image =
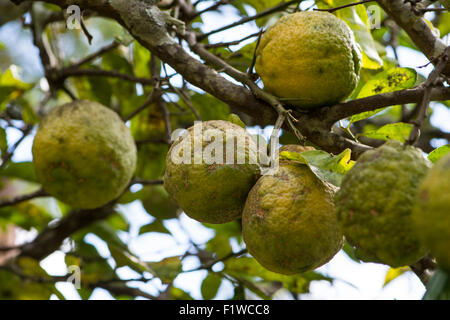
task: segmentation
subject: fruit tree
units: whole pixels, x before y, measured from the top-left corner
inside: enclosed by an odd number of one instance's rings
[[[101,297],[163,299],[273,299],[297,299],[308,294],[319,297],[312,284],[328,281],[330,288],[341,279],[334,271],[342,261],[362,270],[371,262],[385,274],[385,286],[405,273],[418,291],[409,297],[432,299],[450,298],[450,110],[450,1],[408,0],[49,0],[0,0],[0,299],[79,298],[58,289],[58,282],[71,282],[81,299]],[[352,284],[352,273],[344,279]]]

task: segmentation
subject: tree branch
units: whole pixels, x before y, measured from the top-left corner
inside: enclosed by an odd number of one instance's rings
[[[98,76],[116,78],[145,85],[152,85],[152,79],[136,77],[128,74],[118,72],[114,70],[90,69],[80,69],[76,68],[72,67],[65,68],[59,71],[59,79],[63,80],[69,77],[93,76]]]
[[[337,7],[326,9],[313,9],[316,11],[324,11],[332,13],[338,10],[350,7],[367,3],[375,1],[376,0],[365,0],[361,1],[344,5]]]
[[[91,224],[96,221],[104,219],[114,213],[113,205],[110,204],[98,209],[73,211],[66,216],[55,223],[49,225],[31,242],[23,245],[20,256],[27,256],[35,259],[40,260],[57,250],[58,250],[64,240],[75,232]]]
[[[435,69],[431,73],[428,78],[423,84],[422,86],[424,90],[423,95],[421,101],[417,104],[416,108],[418,109],[417,118],[410,122],[414,125],[407,143],[412,145],[416,143],[419,137],[421,128],[424,120],[426,118],[430,100],[431,98],[431,92],[432,88],[436,83],[443,70],[446,66],[449,60],[450,50],[450,45],[438,59],[439,61],[436,65]]]
[[[421,17],[414,14],[411,4],[401,0],[377,0],[378,3],[385,11],[400,27],[404,29],[414,43],[427,57],[434,65],[436,63],[435,59],[444,52],[446,46],[444,42],[434,33],[426,21]],[[447,65],[443,72],[445,75],[450,76],[450,63],[447,63]]]
[[[221,32],[229,29],[246,23],[263,17],[285,9],[291,5],[302,2],[302,0],[290,0],[292,1],[282,2],[276,6],[265,10],[253,16],[242,18],[242,19],[238,21],[217,29],[198,36],[198,40],[200,41],[204,39],[213,34]]]
[[[45,197],[49,195],[42,189],[40,189],[35,192],[29,194],[23,195],[18,196],[12,199],[11,199],[0,201],[0,208],[15,205],[25,201],[31,200],[40,197]]]
[[[312,112],[319,118],[324,119],[327,127],[331,127],[336,122],[340,120],[362,112],[371,111],[381,108],[395,105],[399,105],[413,103],[420,101],[426,89],[420,86],[416,88],[380,94],[346,102],[340,103],[330,107],[324,107]],[[444,101],[450,99],[450,88],[448,87],[431,88],[430,95],[430,101]]]

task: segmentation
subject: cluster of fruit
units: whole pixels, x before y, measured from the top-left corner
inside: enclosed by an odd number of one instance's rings
[[[377,149],[365,152],[344,178],[340,189],[319,179],[307,165],[291,160],[280,160],[278,170],[272,175],[260,175],[260,165],[251,161],[259,152],[257,144],[244,128],[230,122],[216,120],[194,125],[173,143],[167,155],[164,185],[151,189],[144,205],[154,212],[160,212],[162,218],[175,217],[178,205],[190,218],[209,223],[224,223],[242,218],[242,233],[249,253],[267,269],[284,274],[293,274],[312,270],[326,263],[341,249],[345,239],[355,247],[357,256],[363,260],[398,266],[413,264],[430,250],[444,269],[450,269],[450,216],[447,211],[450,206],[450,154],[429,170],[430,165],[419,149],[392,140]],[[37,175],[47,193],[76,208],[94,208],[102,206],[120,196],[129,184],[136,167],[136,147],[130,131],[116,113],[101,105],[88,101],[76,101],[54,109],[42,120],[33,145],[33,156]],[[287,102],[305,109],[334,103],[346,98],[356,86],[359,77],[360,53],[351,31],[345,23],[328,13],[309,12],[292,14],[283,18],[263,35],[257,54],[256,68],[268,90]],[[281,151],[302,153],[311,147],[283,146]],[[211,148],[211,130],[222,143],[219,147]],[[235,146],[235,140],[240,141],[233,151],[230,164],[227,154],[229,145]],[[214,153],[216,161],[207,160],[202,155]]]

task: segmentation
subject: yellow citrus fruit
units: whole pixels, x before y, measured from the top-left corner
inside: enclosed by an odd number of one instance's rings
[[[343,236],[340,230],[334,210],[333,199],[335,187],[319,180],[306,165],[290,161],[280,160],[280,166],[275,175],[266,175],[261,177],[249,193],[245,206],[242,218],[243,238],[250,254],[263,266],[271,271],[283,274],[294,274],[308,271],[319,267],[327,262],[341,249],[343,242]]]
[[[262,37],[257,50],[255,67],[264,84],[264,88],[278,97],[284,102],[303,108],[311,108],[334,104],[347,98],[355,88],[359,79],[359,73],[361,62],[361,54],[359,45],[355,42],[352,30],[341,20],[329,13],[325,12],[308,11],[291,14],[283,17],[267,30]]]
[[[412,217],[416,227],[416,231],[422,241],[436,258],[440,267],[447,271],[450,271],[450,154],[447,154],[434,165],[421,184],[417,195]]]
[[[187,215],[196,220],[209,223],[224,223],[240,218],[248,192],[256,182],[259,174],[259,166],[257,162],[258,149],[254,140],[243,128],[230,122],[219,120],[200,122],[191,127],[171,146],[166,159],[166,171],[164,179],[164,186],[167,191],[184,211]],[[231,146],[228,151],[227,146]]]
[[[414,203],[414,197],[420,182],[425,176],[429,168],[429,162],[424,158],[420,149],[410,146],[405,146],[396,140],[392,140],[387,142],[379,148],[367,151],[362,154],[355,165],[344,177],[340,189],[336,195],[335,200],[338,219],[346,238],[356,249],[356,255],[364,261],[382,263],[397,267],[413,264],[425,255],[426,251],[420,242],[418,236],[414,230],[411,216]]]
[[[128,128],[114,111],[100,104],[85,100],[81,100],[63,105],[52,110],[42,120],[33,142],[33,159],[37,176],[43,187],[49,194],[75,208],[88,209],[99,207],[118,197],[128,184],[134,173],[136,165],[136,146]]]

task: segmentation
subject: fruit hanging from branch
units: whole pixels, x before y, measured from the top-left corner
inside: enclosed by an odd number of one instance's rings
[[[283,274],[294,274],[313,270],[328,262],[341,248],[343,244],[343,236],[339,228],[334,209],[333,196],[337,188],[319,179],[310,169],[307,165],[287,160],[281,160],[279,170],[273,175],[266,175],[260,178],[250,192],[246,202],[242,221],[244,241],[250,254],[263,266],[272,271]]]
[[[329,12],[300,12],[283,17],[267,30],[262,37],[258,47],[255,68],[264,83],[264,89],[276,95],[283,102],[303,108],[311,108],[334,104],[347,98],[355,88],[358,82],[361,63],[361,54],[359,45],[355,41],[353,33],[346,23]]]
[[[426,250],[420,241],[413,227],[411,215],[414,202],[414,196],[421,181],[425,176],[430,166],[429,162],[423,157],[421,150],[411,146],[406,146],[396,140],[390,140],[379,148],[365,152],[358,160],[354,167],[345,175],[340,189],[337,193],[335,199],[338,219],[347,240],[356,247],[356,254],[362,261],[382,263],[397,267],[413,264],[426,254]]]
[[[450,154],[448,154],[439,160],[429,172],[421,184],[418,191],[412,217],[415,225],[417,234],[423,242],[430,250],[432,255],[435,256],[440,267],[446,271],[450,271],[450,170]]]
[[[259,172],[257,144],[244,128],[227,121],[216,120],[212,121],[200,122],[191,127],[171,146],[166,159],[166,169],[164,183],[166,189],[188,216],[198,221],[210,223],[224,223],[240,218],[245,202],[248,193],[257,180]]]
[[[50,111],[41,122],[33,143],[33,159],[37,176],[43,187],[49,194],[75,208],[84,209],[90,209],[99,207],[118,197],[128,185],[134,173],[136,166],[136,148],[133,138],[129,129],[115,112],[100,104],[85,100],[79,100],[58,107]]]

